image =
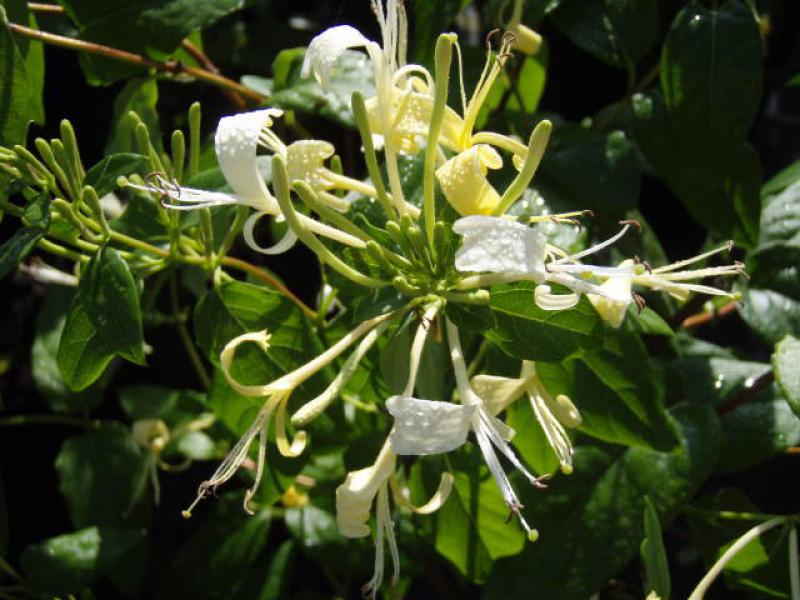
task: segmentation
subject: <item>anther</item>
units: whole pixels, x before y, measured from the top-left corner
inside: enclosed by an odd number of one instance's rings
[[[646,302],[644,298],[636,293],[632,293],[633,300],[637,307],[639,314],[645,308]]]
[[[636,220],[632,219],[628,219],[630,220],[623,220],[619,221],[620,226],[621,225],[631,225],[636,227],[639,231],[640,232],[642,232],[642,226],[640,222]]]

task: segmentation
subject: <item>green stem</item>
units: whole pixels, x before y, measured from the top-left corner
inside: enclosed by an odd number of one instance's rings
[[[175,271],[171,274],[169,288],[171,309],[176,319],[176,325],[179,335],[194,369],[204,389],[209,390],[211,386],[211,380],[207,372],[186,325],[179,303],[177,279]]]
[[[361,137],[364,150],[364,154],[368,172],[376,191],[378,200],[389,218],[395,215],[395,211],[392,203],[388,196],[378,163],[377,157],[368,123],[368,118],[364,98],[359,92],[354,92],[351,99],[351,106],[358,129]]]
[[[36,244],[39,248],[51,254],[72,260],[76,262],[89,262],[89,257],[71,250],[45,239],[41,239]]]

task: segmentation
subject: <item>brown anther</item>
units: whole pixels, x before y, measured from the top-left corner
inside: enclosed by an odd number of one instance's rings
[[[632,293],[633,300],[637,307],[639,314],[646,306],[646,302],[644,298],[636,293]]]
[[[492,38],[500,32],[500,28],[496,28],[488,32],[485,39],[485,45],[488,53],[492,51]]]
[[[590,210],[586,209],[582,211],[582,216],[592,218],[594,217],[594,212]]]
[[[636,227],[639,231],[640,232],[642,232],[642,226],[640,222],[636,220],[632,219],[629,220],[623,220],[619,221],[620,226],[621,225],[631,225]]]

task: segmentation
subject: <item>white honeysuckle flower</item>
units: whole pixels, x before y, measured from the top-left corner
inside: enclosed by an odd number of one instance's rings
[[[347,49],[364,48],[374,63],[383,62],[383,51],[377,43],[369,40],[355,28],[349,25],[339,25],[327,29],[312,39],[306,51],[301,69],[301,77],[306,78],[312,73],[324,91],[330,87],[330,81],[336,72],[336,63]]]
[[[457,270],[463,272],[503,273],[520,274],[536,274],[543,278],[546,253],[546,239],[535,230],[523,224],[498,217],[474,215],[458,219],[453,226],[453,231],[464,237],[462,245],[456,254],[455,265]]]
[[[370,187],[359,182],[351,186],[339,185],[350,182],[349,178],[337,175],[324,166],[324,160],[333,154],[333,146],[321,140],[303,140],[286,146],[272,130],[274,119],[283,115],[283,111],[274,107],[224,117],[220,120],[215,135],[215,151],[220,168],[233,194],[177,186],[162,176],[153,184],[133,187],[156,193],[169,200],[168,208],[179,210],[189,210],[225,205],[244,205],[257,210],[244,224],[243,236],[247,244],[255,251],[266,254],[277,254],[292,248],[297,238],[293,230],[288,230],[282,239],[271,247],[260,247],[255,239],[254,229],[259,219],[265,216],[273,216],[279,221],[283,220],[277,201],[270,191],[258,166],[257,156],[258,148],[263,147],[286,159],[290,180],[307,180],[314,190],[319,189],[321,199],[337,210],[346,210],[347,203],[326,191],[337,186],[352,189],[357,186],[360,191],[370,191]],[[302,225],[315,233],[354,247],[363,248],[364,242],[347,233],[298,213]]]
[[[470,382],[471,386],[477,395],[482,398],[487,409],[494,415],[501,413],[511,404],[521,397],[525,392],[528,381],[526,378],[510,378],[501,376],[481,374],[471,378]]]
[[[502,157],[488,144],[474,145],[452,157],[436,170],[436,176],[445,198],[461,215],[487,215],[492,213],[498,205],[501,197],[486,177],[488,169],[496,170],[502,168]]]
[[[466,406],[445,402],[419,399],[408,396],[392,396],[386,402],[386,407],[395,420],[394,427],[389,436],[395,455],[425,455],[448,452],[464,444],[469,430],[471,418],[475,410],[475,406]]]

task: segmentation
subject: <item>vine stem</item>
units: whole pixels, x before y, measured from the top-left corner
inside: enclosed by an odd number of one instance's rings
[[[788,517],[777,517],[752,528],[735,541],[716,562],[703,578],[689,597],[688,600],[702,600],[711,585],[729,562],[747,545],[767,531],[786,522]]]
[[[14,33],[53,45],[87,53],[100,55],[131,64],[174,74],[188,75],[220,88],[234,92],[243,98],[255,104],[262,104],[266,102],[267,97],[243,85],[220,74],[212,72],[207,69],[185,65],[178,61],[156,61],[135,53],[95,43],[41,31],[15,23],[9,22],[8,27]]]
[[[173,271],[170,276],[169,288],[170,302],[173,314],[176,318],[176,325],[180,337],[195,371],[203,387],[206,391],[210,389],[211,385],[211,380],[189,332],[184,319],[181,314],[181,309],[179,301],[177,280],[176,273]]]
[[[688,316],[681,322],[681,326],[685,329],[691,329],[711,322],[717,319],[732,315],[736,310],[738,305],[738,301],[733,301],[716,310],[702,312]]]

